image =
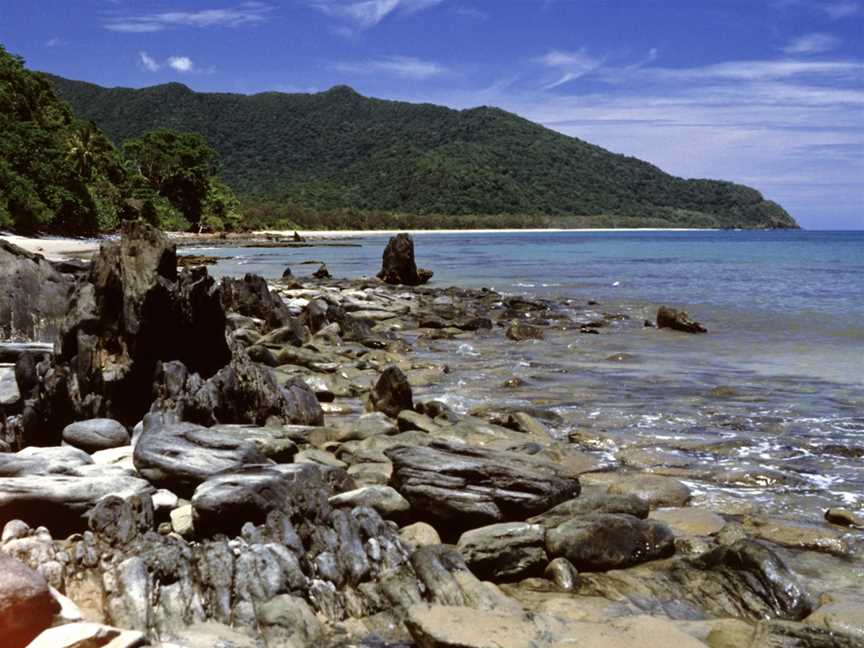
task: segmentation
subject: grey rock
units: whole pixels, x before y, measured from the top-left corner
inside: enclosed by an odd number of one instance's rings
[[[545,338],[543,330],[539,327],[519,321],[513,321],[508,327],[505,332],[506,337],[514,341],[535,340],[541,340]]]
[[[686,485],[675,479],[658,475],[646,474],[627,476],[624,480],[613,483],[609,488],[609,495],[635,495],[648,503],[651,509],[666,507],[683,507],[691,500],[691,491]]]
[[[376,510],[385,518],[397,516],[408,511],[410,507],[409,502],[392,487],[384,485],[369,485],[329,497],[330,504],[335,507],[344,507],[367,506]]]
[[[115,495],[119,497],[148,496],[152,489],[145,480],[127,476],[80,476],[49,475],[8,478],[0,478],[0,525],[12,519],[21,519],[33,526],[47,524],[54,535],[62,535],[82,531],[86,528],[86,519],[82,516],[106,495]]]
[[[62,433],[63,440],[70,445],[91,453],[101,450],[119,447],[130,444],[130,437],[125,427],[120,423],[112,419],[91,419],[73,423],[65,427]]]
[[[670,308],[662,305],[658,310],[657,315],[657,326],[659,329],[666,328],[689,333],[706,333],[707,329],[698,322],[691,320],[686,312]]]
[[[92,458],[85,451],[71,447],[42,447],[30,446],[16,453],[0,453],[0,477],[17,477],[47,475],[76,475],[81,467],[93,464]]]
[[[584,493],[579,497],[563,502],[540,515],[529,518],[529,522],[543,525],[548,528],[552,528],[574,517],[595,513],[627,514],[642,519],[648,518],[649,506],[645,501],[634,495],[613,495],[597,493]]]
[[[413,409],[413,398],[410,384],[404,372],[395,365],[391,365],[384,370],[369,395],[370,401],[374,409],[395,419],[403,409]]]
[[[207,480],[197,488],[192,499],[194,526],[199,535],[207,536],[222,533],[229,535],[236,534],[244,522],[262,523],[271,511],[279,511],[302,520],[305,526],[328,518],[331,508],[327,500],[333,492],[325,480],[321,469],[311,464],[288,464],[290,465],[249,466],[222,473]]]
[[[59,612],[60,606],[51,594],[46,580],[18,559],[0,553],[0,634],[5,648],[23,648],[43,630],[49,626],[55,613]]]
[[[600,571],[625,568],[647,561],[671,556],[674,552],[674,537],[670,529],[662,523],[642,520],[625,514],[602,514],[594,513],[573,518],[548,531],[546,538],[546,548],[551,556],[567,558],[579,571]]]
[[[414,245],[412,237],[406,233],[400,233],[390,239],[384,251],[382,261],[382,268],[377,276],[385,282],[392,284],[401,284],[415,286],[427,282],[434,274],[430,271],[417,268],[414,253]]]
[[[147,645],[146,636],[141,632],[121,629],[97,623],[87,622],[65,624],[45,630],[29,644],[28,648],[87,648],[105,646],[112,648],[135,648]]]
[[[493,450],[461,444],[433,441],[427,446],[395,446],[384,451],[395,467],[391,483],[411,504],[414,515],[455,533],[479,526],[511,519],[522,519],[546,510],[559,503],[578,495],[580,490],[579,481],[554,464],[512,452]]]
[[[103,497],[86,513],[89,528],[111,543],[125,544],[154,527],[154,513],[152,500],[150,494],[145,494],[132,494],[125,497],[114,495],[107,495]]]
[[[568,559],[562,557],[558,557],[549,562],[544,571],[544,576],[555,584],[561,591],[571,591],[576,588],[578,576],[578,571]]]
[[[231,434],[189,423],[166,424],[155,423],[144,431],[135,447],[133,458],[136,470],[154,486],[168,489],[180,495],[187,495],[210,476],[219,472],[239,467],[245,464],[266,463],[267,459],[252,442],[237,439]]]
[[[490,525],[465,532],[459,539],[457,547],[472,571],[481,578],[496,581],[510,581],[539,574],[548,561],[544,545],[545,537],[545,530],[542,526],[520,522],[510,522]]]

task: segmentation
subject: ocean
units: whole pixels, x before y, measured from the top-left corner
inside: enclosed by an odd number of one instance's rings
[[[768,511],[815,522],[827,506],[864,507],[864,232],[774,231],[619,232],[545,232],[423,233],[414,236],[418,265],[435,271],[431,286],[489,287],[505,294],[535,295],[572,303],[575,317],[591,319],[607,314],[620,315],[597,335],[582,335],[575,331],[554,331],[543,341],[515,344],[498,335],[436,342],[435,353],[446,352],[453,369],[444,382],[419,389],[424,396],[439,398],[464,411],[484,402],[550,406],[564,418],[556,434],[590,439],[612,462],[620,448],[636,445],[681,458],[679,470],[671,471],[705,498],[745,495]],[[319,267],[303,261],[322,261],[336,277],[373,276],[379,268],[387,234],[345,238],[358,247],[188,249],[222,259],[210,272],[218,276],[251,272],[277,279],[288,266],[300,279]],[[683,309],[709,329],[708,335],[690,335],[643,327],[661,304]],[[504,378],[520,377],[526,386],[514,391],[500,387]]]

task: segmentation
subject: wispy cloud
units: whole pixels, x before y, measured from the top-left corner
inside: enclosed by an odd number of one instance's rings
[[[788,54],[815,54],[827,52],[836,49],[842,43],[841,39],[830,34],[822,33],[818,32],[800,36],[790,41],[788,45],[781,50]]]
[[[310,6],[326,14],[349,22],[357,29],[364,30],[373,27],[381,22],[390,15],[398,12],[405,13],[414,13],[441,4],[445,0],[307,0]]]
[[[582,77],[600,68],[603,64],[604,60],[589,55],[584,47],[579,50],[570,52],[558,50],[552,50],[538,60],[545,66],[558,70],[559,74],[557,79],[545,85],[546,89],[552,89]]]
[[[467,5],[462,5],[455,7],[454,11],[458,15],[479,20],[486,20],[489,18],[489,14],[473,6]]]
[[[364,75],[382,74],[399,78],[417,80],[424,80],[448,73],[448,68],[436,62],[426,61],[411,57],[398,56],[379,59],[355,62],[343,62],[332,64],[332,68],[345,74]]]
[[[47,40],[44,44],[45,47],[51,48],[60,46],[65,44],[64,40],[58,37],[54,37]]]
[[[862,13],[862,6],[859,2],[855,2],[851,0],[836,0],[838,1],[829,2],[824,5],[823,9],[831,18],[836,19],[851,17]]]
[[[103,23],[104,27],[111,31],[127,33],[144,33],[157,32],[172,28],[183,27],[203,28],[210,27],[235,27],[259,24],[267,21],[273,9],[270,5],[255,1],[249,1],[232,8],[216,9],[205,9],[194,11],[176,11],[129,15],[112,16]]]
[[[190,58],[186,56],[170,56],[163,61],[165,62],[160,62],[146,52],[142,51],[139,54],[139,64],[142,69],[148,72],[154,73],[167,68],[175,71],[181,74],[212,72],[212,68],[204,69],[199,66]]]

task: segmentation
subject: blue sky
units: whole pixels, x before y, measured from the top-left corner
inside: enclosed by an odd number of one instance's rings
[[[492,104],[617,152],[645,159],[678,176],[728,179],[752,185],[787,208],[805,228],[864,228],[864,0],[272,0],[268,1],[194,0],[0,0],[0,43],[26,59],[30,67],[108,86],[144,86],[178,80],[197,90],[251,93],[263,91],[314,92],[345,82],[366,95],[464,108]]]

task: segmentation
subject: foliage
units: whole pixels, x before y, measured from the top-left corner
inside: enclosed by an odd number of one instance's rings
[[[565,136],[501,110],[485,107],[458,111],[436,106],[364,98],[345,85],[317,94],[262,93],[254,96],[196,93],[177,82],[143,89],[108,88],[52,77],[56,88],[79,114],[95,121],[116,143],[168,124],[174,128],[201,133],[221,155],[223,180],[244,198],[246,226],[273,218],[272,203],[307,209],[319,215],[318,222],[339,220],[346,209],[365,223],[374,215],[412,214],[434,224],[438,214],[471,218],[490,216],[495,224],[503,223],[506,215],[526,222],[532,218],[569,219],[599,226],[614,217],[624,222],[649,221],[682,227],[694,223],[740,227],[795,227],[795,221],[777,204],[764,200],[758,191],[734,183],[676,178],[638,159],[615,154],[578,139]]]

